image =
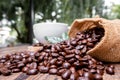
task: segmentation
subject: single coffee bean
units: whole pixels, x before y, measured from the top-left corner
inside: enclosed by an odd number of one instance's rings
[[[43,61],[44,57],[44,55],[40,55],[42,56],[39,56],[38,60],[39,62]]]
[[[61,74],[62,78],[66,80],[69,79],[71,74],[72,74],[71,70],[66,70],[62,75]]]
[[[110,67],[114,69],[115,67],[112,65],[108,65],[108,67]]]
[[[19,60],[22,60],[22,56],[18,55],[17,56],[16,54],[15,59]]]
[[[68,54],[70,55],[66,55],[65,58],[67,59],[74,58],[75,54]]]
[[[57,75],[61,76],[65,71],[67,69],[60,69],[59,71],[58,69]]]
[[[7,61],[5,59],[1,59],[0,62],[3,63]]]
[[[80,50],[75,49],[75,53],[76,55],[80,55],[81,54]]]
[[[27,72],[28,71],[28,67],[23,67],[22,70],[22,72]]]
[[[76,46],[77,44],[77,42],[75,41],[71,41],[71,45]]]
[[[90,69],[90,72],[93,74],[97,73],[96,69]]]
[[[52,65],[56,64],[57,60],[58,59],[52,59],[50,62],[51,66]]]
[[[38,73],[37,69],[31,69],[27,71],[27,74],[30,75],[34,75]]]
[[[71,72],[73,73],[77,72],[76,71],[75,67],[70,67]]]
[[[97,73],[101,75],[103,75],[104,71],[100,69],[97,69]]]
[[[64,62],[62,66],[65,68],[68,68],[66,69],[70,68],[71,64],[70,66],[70,63],[66,62]]]
[[[63,61],[57,61],[56,65],[57,63],[57,66],[61,66],[63,63]]]
[[[33,61],[31,57],[28,57],[27,60],[28,63],[31,63]]]
[[[109,67],[107,67],[106,70],[107,73],[111,75],[113,75],[115,73],[113,68]]]
[[[66,53],[64,52],[59,52],[60,55],[65,56],[66,56]]]
[[[77,60],[74,58],[72,58],[68,60],[69,63],[73,63]]]
[[[51,53],[52,57],[56,57],[54,58],[59,57],[59,54],[57,53]]]
[[[16,66],[19,68],[21,68],[25,66],[25,64],[21,62],[22,63],[20,63]]]
[[[57,74],[57,72],[58,70],[54,68],[53,68],[49,70],[49,73],[52,74]]]
[[[87,44],[88,47],[94,47],[94,44],[89,42]]]
[[[85,45],[84,47],[81,51],[81,53],[86,53],[87,51],[87,47]]]
[[[86,44],[87,42],[87,40],[85,39],[81,41],[82,44]]]
[[[11,72],[15,73],[20,72],[20,69],[16,68],[11,70],[13,71]]]
[[[95,79],[94,78],[93,74],[90,72],[84,72],[83,76],[89,78],[91,80]]]
[[[76,46],[76,49],[79,50],[83,49],[84,45],[80,45]]]
[[[104,70],[105,68],[105,67],[101,65],[97,65],[97,69]]]
[[[103,77],[99,74],[95,74],[94,76],[94,80],[103,80]]]
[[[47,73],[49,69],[48,67],[42,66],[38,66],[38,70],[42,73]]]
[[[11,74],[11,70],[9,70],[6,68],[2,68],[0,71],[2,74],[2,75],[7,76]]]
[[[55,65],[52,65],[48,68],[52,69],[50,68],[57,68],[57,66]]]
[[[72,73],[70,76],[70,80],[76,80],[79,76],[80,75],[76,72]]]
[[[30,62],[30,67],[28,68],[33,69],[37,68],[37,63],[36,62],[32,62],[31,64]]]
[[[87,77],[78,77],[77,80],[92,80]]]

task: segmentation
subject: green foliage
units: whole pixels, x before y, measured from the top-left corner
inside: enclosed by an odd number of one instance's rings
[[[35,21],[40,22],[42,22],[48,20],[54,21],[55,19],[58,22],[62,22],[70,24],[72,23],[74,19],[79,18],[89,17],[93,17],[97,14],[101,16],[104,16],[103,12],[104,6],[104,0],[33,0],[34,6],[34,12],[42,17],[42,19],[38,19]],[[29,8],[30,6],[30,0],[1,0],[0,3],[0,19],[3,17],[1,16],[3,13],[7,14],[7,16],[10,21],[14,20],[15,22],[16,23],[12,25],[12,28],[17,31],[18,37],[17,35],[18,41],[25,43],[26,41],[27,43],[28,37],[25,37],[29,35],[28,32],[28,31],[30,27],[29,25],[30,15],[28,15],[30,12]],[[22,9],[23,13],[21,13],[21,15],[16,14],[17,10],[16,7],[20,7]],[[19,22],[18,19],[20,16],[21,18],[21,19]],[[56,15],[52,15],[53,11],[55,14]],[[93,10],[95,10],[95,12],[93,15]]]
[[[60,37],[57,37],[53,36],[55,37],[51,36],[53,37],[47,36],[45,36],[45,39],[50,43],[56,43],[66,40],[70,39],[69,38],[67,33],[63,33]]]
[[[119,18],[120,20],[120,5],[113,5],[112,12],[113,10],[114,16],[115,18]]]

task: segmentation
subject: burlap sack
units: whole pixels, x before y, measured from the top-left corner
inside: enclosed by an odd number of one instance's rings
[[[96,27],[98,27],[98,26],[104,29],[105,30],[104,35],[99,43],[93,48],[86,53],[90,55],[93,57],[98,59],[102,61],[109,62],[120,62],[120,20],[108,20],[101,18],[86,18],[84,19],[77,19],[72,23],[71,28],[69,31],[69,33],[68,33],[70,37],[74,37],[77,32],[82,31]]]

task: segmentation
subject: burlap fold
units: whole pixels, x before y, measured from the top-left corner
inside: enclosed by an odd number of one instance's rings
[[[105,32],[104,31],[104,35],[98,44],[95,44],[97,45],[86,53],[90,55],[93,57],[98,59],[102,61],[109,62],[120,62],[120,20],[109,20],[101,18],[86,18],[84,19],[77,19],[72,23],[71,28],[69,31],[69,37],[74,37],[77,32],[87,30],[95,27],[99,27],[103,28]]]

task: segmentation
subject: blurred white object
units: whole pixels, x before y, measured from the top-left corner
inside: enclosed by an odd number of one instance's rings
[[[48,43],[45,39],[45,37],[52,37],[57,36],[55,37],[60,37],[62,33],[64,33],[68,31],[68,24],[62,23],[54,23],[50,22],[48,23],[40,23],[34,24],[33,29],[34,34],[37,40],[40,42],[45,44]]]
[[[1,28],[0,29],[0,47],[5,47],[7,45],[6,42],[6,41],[10,35],[10,33],[11,29],[7,27],[3,27]]]

